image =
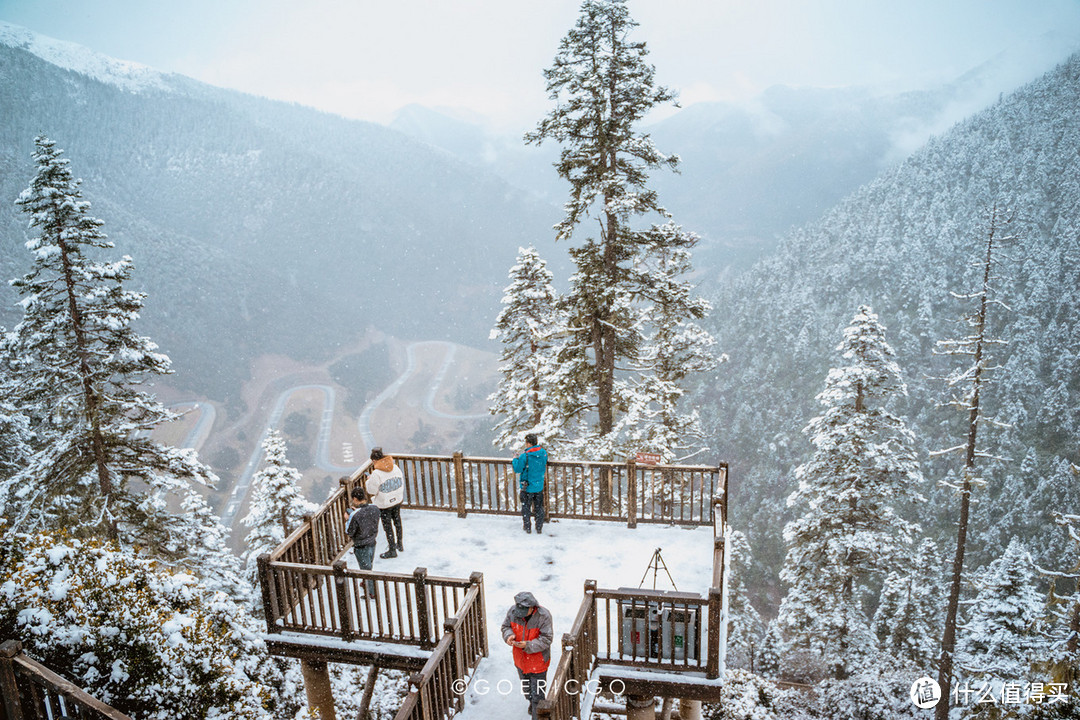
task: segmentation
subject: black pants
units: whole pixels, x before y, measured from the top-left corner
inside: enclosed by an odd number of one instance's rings
[[[403,547],[402,536],[402,528],[400,516],[400,504],[385,508],[380,508],[379,511],[382,524],[387,540],[389,549],[394,550]]]
[[[537,532],[541,532],[545,518],[544,516],[543,491],[532,493],[522,490],[520,494],[522,518],[524,530],[530,530],[531,526],[530,516],[535,516],[535,525]]]
[[[529,701],[529,712],[535,716],[535,711],[541,700],[545,699],[547,680],[546,681],[547,671],[539,673],[523,673],[519,667],[518,672],[521,683],[521,689],[523,693]]]

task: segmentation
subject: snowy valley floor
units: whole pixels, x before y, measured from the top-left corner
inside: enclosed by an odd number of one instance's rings
[[[712,531],[710,527],[688,528],[639,524],[635,530],[614,522],[562,520],[544,525],[544,535],[524,534],[520,517],[472,515],[462,519],[451,513],[404,510],[402,516],[405,552],[390,560],[376,556],[387,548],[381,531],[373,570],[407,573],[424,566],[430,574],[466,578],[475,570],[484,573],[490,655],[481,662],[468,692],[463,719],[527,717],[527,702],[516,692],[502,695],[496,688],[500,680],[518,681],[510,650],[501,640],[500,627],[515,593],[527,589],[553,614],[554,640],[548,676],[551,680],[560,655],[562,634],[568,632],[582,600],[585,579],[595,579],[600,588],[638,587],[657,547],[679,591],[707,594],[712,570]],[[661,567],[655,588],[670,591],[671,583]],[[482,697],[476,690],[478,679],[485,679],[489,692]],[[653,588],[653,571],[649,570],[643,588]],[[345,554],[351,567],[357,567],[352,552]]]

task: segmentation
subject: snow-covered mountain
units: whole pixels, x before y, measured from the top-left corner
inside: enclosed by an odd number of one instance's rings
[[[145,330],[173,357],[179,381],[219,399],[236,391],[252,358],[269,351],[304,359],[325,356],[372,327],[403,337],[451,337],[462,343],[484,344],[519,244],[553,245],[550,229],[560,210],[534,201],[492,174],[388,128],[226,90],[103,57],[84,49],[5,25],[0,46],[0,279],[24,273],[30,259],[23,246],[27,225],[12,203],[31,178],[33,137],[44,132],[65,150],[95,216],[104,219],[106,232],[135,262],[135,282],[150,293],[144,313]],[[15,322],[14,296],[5,282],[0,288],[0,326]]]
[[[698,406],[709,416],[721,457],[731,459],[736,480],[732,511],[735,524],[745,528],[772,578],[782,555],[781,529],[787,516],[784,501],[793,487],[793,470],[810,452],[802,430],[821,407],[815,399],[830,367],[837,367],[841,332],[861,303],[878,313],[906,377],[910,395],[903,409],[922,449],[931,503],[909,510],[933,533],[952,529],[952,494],[936,485],[958,471],[952,456],[928,460],[928,451],[956,445],[965,415],[938,405],[949,397],[941,378],[961,360],[935,354],[937,341],[964,335],[968,328],[959,319],[973,309],[955,296],[975,289],[977,259],[987,234],[986,215],[992,206],[1014,209],[1017,219],[1008,231],[1020,239],[1003,249],[995,269],[998,304],[991,306],[992,332],[1009,343],[993,349],[993,382],[984,393],[984,409],[1009,427],[981,426],[982,449],[993,457],[979,467],[987,486],[979,488],[973,512],[971,548],[976,564],[1000,555],[1014,535],[1024,540],[1045,567],[1058,567],[1063,539],[1049,512],[1080,508],[1075,468],[1080,462],[1080,272],[1080,55],[963,122],[844,199],[820,219],[785,236],[775,253],[717,292],[711,330],[730,360],[697,395]]]

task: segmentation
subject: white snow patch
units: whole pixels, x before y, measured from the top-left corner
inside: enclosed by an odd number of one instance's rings
[[[407,510],[402,511],[405,551],[392,560],[377,557],[385,548],[385,537],[380,533],[373,570],[410,574],[417,567],[426,567],[430,575],[466,578],[476,570],[484,574],[490,656],[481,661],[466,696],[462,720],[486,720],[493,717],[524,717],[527,703],[516,691],[504,694],[505,688],[518,682],[510,650],[502,640],[500,627],[516,592],[528,590],[552,613],[554,637],[547,680],[552,681],[561,652],[561,635],[569,631],[584,596],[584,580],[595,579],[600,588],[638,587],[647,573],[643,587],[653,589],[653,571],[645,571],[658,547],[679,591],[707,595],[712,575],[713,536],[711,527],[692,528],[641,524],[634,530],[615,522],[560,520],[544,524],[544,535],[524,534],[520,517],[473,514],[461,520],[454,513]],[[673,589],[662,568],[655,583],[658,590]],[[344,557],[352,568],[357,567],[351,548]],[[478,694],[478,687],[488,689],[485,695]]]
[[[169,90],[162,73],[139,63],[115,59],[93,51],[81,45],[44,36],[17,25],[0,21],[0,44],[23,49],[52,64],[87,76],[104,83],[110,84],[129,92],[136,93],[152,90]]]

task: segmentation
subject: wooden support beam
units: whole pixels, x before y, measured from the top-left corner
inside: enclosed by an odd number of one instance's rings
[[[369,670],[362,697],[358,715],[358,720],[366,720],[376,681],[379,670],[379,666],[373,664]]]
[[[336,711],[330,682],[328,665],[325,661],[301,660],[301,669],[309,708],[318,712],[320,720],[336,720]]]

